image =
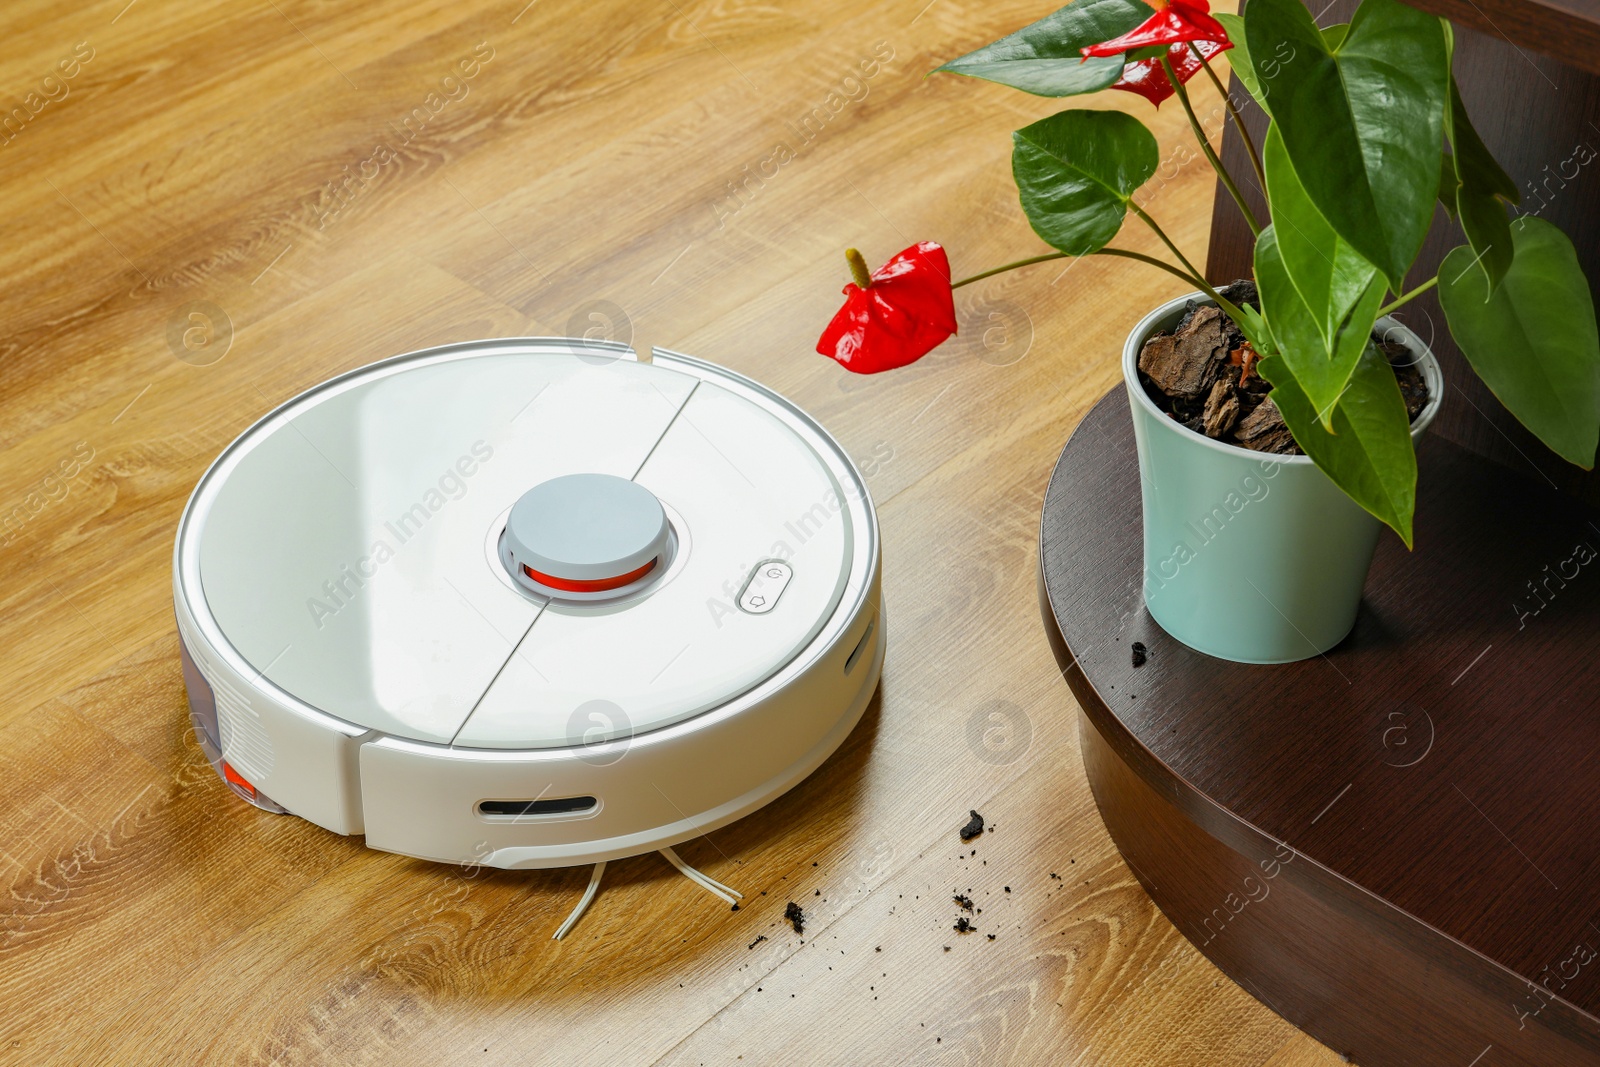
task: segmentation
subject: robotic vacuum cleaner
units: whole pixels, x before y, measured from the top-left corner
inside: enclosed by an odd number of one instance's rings
[[[380,849],[435,861],[513,868],[568,867],[662,849],[721,827],[772,800],[818,767],[855,726],[878,683],[885,646],[877,520],[862,477],[839,445],[802,411],[756,383],[709,363],[658,348],[647,363],[623,345],[564,339],[506,339],[436,347],[376,363],[321,384],[269,413],[223,452],[195,488],[177,532],[172,580],[184,670],[196,739],[230,790],[261,809],[292,814]]]

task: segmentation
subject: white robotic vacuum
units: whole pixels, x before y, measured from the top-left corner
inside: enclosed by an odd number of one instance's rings
[[[291,813],[342,835],[364,834],[368,846],[430,860],[508,868],[575,866],[663,849],[734,821],[778,796],[818,767],[856,725],[878,683],[885,645],[877,520],[861,474],[833,439],[797,408],[752,381],[708,363],[658,348],[646,363],[625,346],[568,339],[508,339],[436,347],[376,363],[319,385],[271,412],[226,449],[198,483],[179,525],[174,554],[174,597],[192,720],[203,752],[234,792],[264,810]]]

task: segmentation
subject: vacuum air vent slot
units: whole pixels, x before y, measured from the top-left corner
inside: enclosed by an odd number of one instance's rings
[[[543,816],[566,815],[594,812],[598,807],[597,797],[586,795],[570,797],[526,800],[483,800],[478,805],[478,814],[494,818],[531,818]]]

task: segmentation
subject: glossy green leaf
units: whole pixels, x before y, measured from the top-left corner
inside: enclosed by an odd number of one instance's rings
[[[1313,319],[1326,349],[1331,347],[1359,299],[1370,290],[1377,269],[1339,236],[1309,199],[1290,162],[1275,124],[1269,128],[1261,150],[1277,246],[1284,270]]]
[[[1268,110],[1266,96],[1257,77],[1255,66],[1252,61],[1245,29],[1245,20],[1242,16],[1215,12],[1214,17],[1224,26],[1234,47],[1228,54],[1231,69],[1264,110]],[[1269,72],[1269,77],[1274,77],[1279,66],[1293,56],[1293,51],[1284,41],[1279,41],[1272,54],[1263,58],[1263,69]],[[1330,50],[1336,49],[1348,31],[1348,22],[1321,29],[1325,45]]]
[[[1460,181],[1456,174],[1453,157],[1447,153],[1441,153],[1440,187],[1438,194],[1438,201],[1452,219],[1456,218],[1457,213],[1456,202],[1456,195],[1460,185]]]
[[[1439,186],[1439,157],[1448,87],[1448,61],[1441,21],[1394,0],[1363,0],[1338,47],[1332,50],[1300,0],[1250,0],[1244,23],[1252,63],[1289,157],[1309,197],[1333,229],[1386,276],[1392,289],[1399,289],[1429,227]]]
[[[935,72],[946,72],[992,81],[1039,96],[1060,97],[1093,92],[1110,86],[1122,75],[1123,57],[1090,58],[1085,61],[1079,49],[1114,39],[1143,23],[1155,12],[1139,0],[1075,0],[1052,14],[986,46],[939,66]]]
[[[1498,285],[1511,265],[1513,250],[1509,220],[1501,199],[1515,204],[1520,197],[1515,184],[1496,161],[1470,123],[1453,74],[1450,83],[1450,101],[1447,117],[1447,131],[1453,151],[1452,160],[1456,173],[1455,208],[1460,222],[1481,268],[1487,275],[1490,293]]]
[[[1013,171],[1023,209],[1036,233],[1053,247],[1072,255],[1086,255],[1099,250],[1115,236],[1125,217],[1129,197],[1155,172],[1160,159],[1156,139],[1142,123],[1123,112],[1076,109],[1059,113],[1014,132]]]
[[[1234,47],[1226,53],[1233,75],[1241,81],[1249,92],[1259,103],[1264,103],[1251,61],[1245,34],[1243,16],[1218,11],[1214,16],[1224,27]]]
[[[1366,347],[1334,411],[1332,433],[1319,422],[1313,405],[1280,356],[1266,359],[1259,364],[1260,373],[1274,386],[1271,394],[1297,443],[1325,474],[1358,504],[1395,530],[1410,549],[1411,545],[1417,470],[1406,409],[1391,367],[1373,346]]]
[[[1600,430],[1600,343],[1590,289],[1570,241],[1556,226],[1530,215],[1510,224],[1514,256],[1500,284],[1490,293],[1485,273],[1475,267],[1475,254],[1468,245],[1451,250],[1439,268],[1439,295],[1452,334],[1474,370],[1510,412],[1557,454],[1584,469],[1593,467]]]
[[[1254,262],[1256,278],[1265,317],[1277,352],[1292,372],[1325,429],[1332,430],[1335,409],[1368,343],[1386,287],[1369,272],[1365,286],[1344,316],[1335,322],[1331,334],[1324,336],[1316,313],[1308,307],[1286,272],[1275,223],[1263,230],[1256,243]]]

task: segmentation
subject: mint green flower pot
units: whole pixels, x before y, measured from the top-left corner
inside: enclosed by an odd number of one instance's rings
[[[1144,552],[1143,592],[1147,610],[1165,632],[1194,649],[1219,658],[1246,663],[1285,663],[1319,655],[1339,643],[1353,626],[1382,524],[1349,498],[1305,456],[1273,456],[1212,440],[1173,421],[1148,397],[1138,379],[1137,358],[1148,335],[1177,326],[1189,299],[1206,301],[1199,293],[1166,303],[1144,318],[1129,335],[1123,354],[1123,371],[1133,416],[1142,488]],[[1429,388],[1429,402],[1412,426],[1413,440],[1426,430],[1442,400],[1443,383],[1437,362],[1425,343],[1395,320],[1386,318],[1378,324],[1414,352]]]

